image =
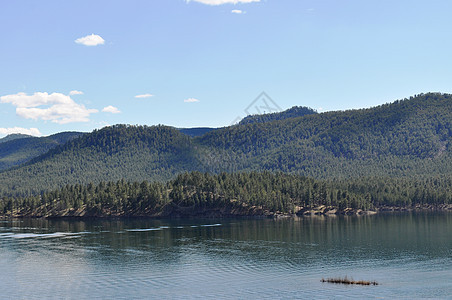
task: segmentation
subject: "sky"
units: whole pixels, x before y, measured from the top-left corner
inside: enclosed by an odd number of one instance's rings
[[[320,112],[372,107],[421,93],[432,92],[452,93],[452,17],[452,1],[446,0],[229,0],[64,0],[0,0],[0,137],[12,133],[21,133],[44,136],[64,131],[89,131],[113,124],[152,125],[163,124],[176,127],[227,127],[248,114],[277,111],[295,106],[308,106]]]

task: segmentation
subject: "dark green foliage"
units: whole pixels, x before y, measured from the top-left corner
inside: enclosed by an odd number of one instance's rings
[[[186,135],[193,137],[196,137],[201,136],[216,129],[216,128],[201,127],[199,128],[184,128],[178,129],[178,130]]]
[[[3,138],[0,138],[0,143],[1,143],[17,139],[29,138],[33,136],[30,135],[22,134],[10,134]]]
[[[251,115],[244,118],[239,122],[239,125],[244,125],[258,123],[262,123],[280,120],[286,120],[284,119],[294,118],[317,113],[316,111],[310,108],[306,107],[295,106],[287,110],[279,113],[272,113],[257,115]]]
[[[54,149],[39,157],[34,159],[23,167],[0,173],[1,189],[9,195],[27,195],[64,186],[68,184],[87,184],[91,182],[97,183],[104,181],[125,179],[134,181],[147,180],[166,180],[175,174],[187,170],[192,170],[196,166],[191,139],[173,128],[162,126],[142,127],[122,125],[114,125],[82,136]]]
[[[192,213],[214,209],[230,213],[245,208],[245,215],[257,210],[278,213],[295,213],[304,208],[314,208],[322,205],[343,210],[347,208],[369,210],[385,206],[410,208],[418,206],[452,204],[452,176],[423,179],[367,178],[345,181],[333,181],[317,180],[300,176],[280,173],[258,172],[210,175],[206,173],[193,172],[180,174],[174,179],[166,183],[154,182],[127,182],[123,180],[115,182],[102,182],[97,185],[68,185],[58,190],[42,193],[40,197],[6,198],[0,201],[0,215],[37,216],[63,216],[70,211],[83,210],[84,215],[99,216],[156,216],[178,214],[188,211]]]
[[[239,170],[266,170],[292,172],[315,177],[329,178],[355,176],[387,175],[396,176],[448,173],[452,172],[451,158],[452,130],[452,96],[444,94],[427,94],[370,109],[354,110],[342,112],[331,112],[278,121],[238,126],[216,130],[197,139],[198,143],[215,149],[206,161],[215,159],[216,170],[230,170],[231,166]]]
[[[0,140],[0,171],[20,165],[47,152],[52,149],[69,141],[81,135],[83,133],[75,132],[65,132],[45,137],[35,137],[18,134],[10,135]]]
[[[434,176],[448,176],[452,174],[452,95],[431,93],[368,109],[312,114],[268,122],[239,125],[214,130],[193,139],[174,128],[163,126],[133,126],[119,125],[97,130],[53,149],[19,168],[0,173],[0,195],[12,196],[33,194],[62,187],[68,184],[84,184],[124,179],[130,181],[165,181],[184,171],[199,171],[217,174],[223,172],[260,171],[282,172],[320,179],[335,180],[354,180],[363,177],[392,178],[428,178]]]
[[[57,143],[57,144],[62,145],[72,140],[85,134],[86,133],[78,132],[62,132],[52,135],[51,135],[46,138],[49,138]]]

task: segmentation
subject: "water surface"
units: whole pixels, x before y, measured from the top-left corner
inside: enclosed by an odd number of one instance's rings
[[[0,221],[0,287],[2,299],[31,299],[35,298],[74,299],[112,298],[135,299],[179,299],[196,298],[239,299],[373,298],[391,299],[396,298],[447,298],[452,296],[452,213],[405,213],[401,214],[384,214],[362,217],[312,217],[278,220],[245,220],[241,219],[203,220],[97,220],[87,221],[65,220],[28,220]],[[321,278],[344,276],[358,280],[375,280],[381,284],[377,286],[348,286],[320,283]]]

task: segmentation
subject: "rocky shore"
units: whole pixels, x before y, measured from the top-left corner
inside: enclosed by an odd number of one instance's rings
[[[336,207],[322,205],[315,207],[295,207],[294,212],[290,213],[275,212],[261,207],[241,205],[239,206],[234,205],[212,208],[182,207],[172,204],[157,209],[154,211],[132,211],[119,213],[114,211],[93,209],[89,210],[85,208],[60,210],[61,211],[52,210],[48,211],[42,208],[39,208],[32,211],[16,211],[12,214],[0,216],[0,219],[19,218],[113,218],[132,217],[155,218],[220,218],[243,217],[266,218],[273,218],[277,219],[295,217],[322,216],[336,216],[340,215],[349,216],[355,215],[359,216],[372,215],[382,212],[398,212],[421,211],[452,211],[452,204],[446,205],[426,205],[410,207],[382,207],[372,210],[365,210],[350,208],[340,209]]]
[[[296,215],[300,216],[319,215],[370,215],[375,214],[379,211],[377,210],[366,210],[350,208],[340,209],[330,206],[321,205],[321,206],[316,207],[312,208],[306,207],[307,208],[301,207],[300,207],[298,211],[297,210]]]

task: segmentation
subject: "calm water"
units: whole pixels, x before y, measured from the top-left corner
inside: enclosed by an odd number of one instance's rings
[[[361,298],[435,298],[452,298],[452,213],[384,214],[366,217],[334,217],[279,220],[157,220],[59,221],[29,220],[0,222],[0,299],[26,299],[41,298],[68,299],[117,298],[130,299],[176,299],[199,298],[232,299]],[[377,280],[380,286],[348,286],[320,283],[321,278],[347,276],[357,280]]]

